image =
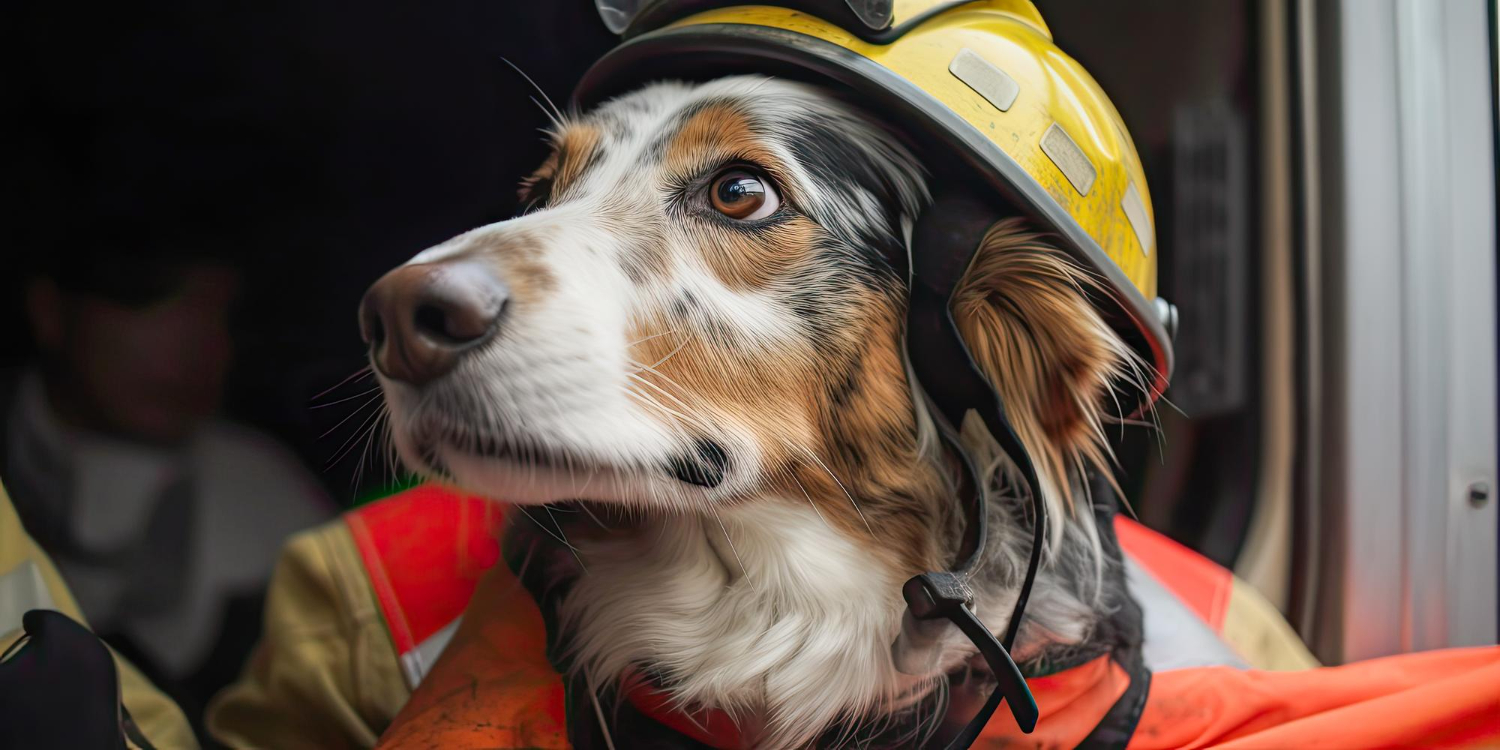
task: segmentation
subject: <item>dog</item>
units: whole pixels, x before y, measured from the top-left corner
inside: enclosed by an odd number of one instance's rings
[[[935,648],[913,653],[901,645],[902,583],[917,573],[945,568],[954,555],[965,519],[954,497],[959,465],[946,453],[907,361],[903,338],[906,278],[887,258],[907,256],[912,225],[929,200],[929,176],[911,147],[869,114],[827,89],[780,79],[738,75],[702,83],[653,83],[583,113],[557,114],[550,131],[552,154],[521,186],[523,213],[428,248],[375,284],[362,306],[361,323],[389,410],[391,439],[403,462],[423,475],[516,505],[547,581],[558,582],[557,620],[570,672],[598,695],[645,674],[682,708],[725,711],[755,747],[799,748],[828,738],[930,733],[952,675],[969,670],[975,648],[955,631]],[[1141,387],[1143,365],[1089,302],[1098,283],[1021,217],[991,228],[953,301],[954,319],[1036,464],[1049,521],[1043,561],[1013,654],[1030,673],[1140,646],[1140,614],[1126,589],[1119,548],[1092,491],[1111,461],[1105,432],[1119,388]],[[1026,570],[1034,518],[1009,459],[973,415],[961,427],[965,448],[982,469],[990,533],[975,591],[977,613],[992,631],[1003,632]]]

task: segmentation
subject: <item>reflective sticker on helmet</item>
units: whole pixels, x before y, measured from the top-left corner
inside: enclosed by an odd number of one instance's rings
[[[953,75],[983,97],[999,110],[1004,113],[1012,106],[1020,91],[1019,84],[1009,75],[968,48],[963,48],[951,61],[949,69]]]
[[[1127,183],[1126,190],[1121,200],[1121,207],[1134,231],[1138,239],[1143,254],[1149,256],[1154,242],[1154,231],[1142,198],[1133,180]]]
[[[1043,135],[1040,144],[1042,150],[1052,161],[1081,195],[1087,196],[1097,176],[1096,168],[1076,143],[1055,121]]]

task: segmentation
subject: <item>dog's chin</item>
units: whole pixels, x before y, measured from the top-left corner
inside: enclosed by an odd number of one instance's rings
[[[392,403],[392,414],[397,426],[392,432],[394,447],[407,468],[487,498],[516,504],[533,505],[579,500],[625,504],[641,508],[689,510],[734,493],[729,454],[720,442],[705,438],[694,439],[676,451],[651,452],[616,460],[600,460],[594,450],[569,448],[543,436],[522,434],[500,438],[444,414],[407,415]]]
[[[557,466],[518,459],[482,455],[451,446],[442,446],[435,451],[436,457],[452,480],[464,488],[494,499],[519,504],[543,504],[577,499],[598,500],[616,500],[620,488],[625,484],[628,474],[612,468],[580,465]]]
[[[577,500],[618,503],[637,506],[682,507],[703,502],[708,498],[705,488],[680,481],[667,474],[593,464],[558,455],[539,460],[481,454],[453,445],[443,444],[434,447],[429,453],[448,480],[468,491],[496,500],[523,505],[536,505]]]

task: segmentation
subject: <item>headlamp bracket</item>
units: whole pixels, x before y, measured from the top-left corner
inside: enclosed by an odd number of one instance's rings
[[[807,14],[836,25],[866,42],[877,44],[890,44],[928,18],[972,0],[951,0],[937,3],[914,16],[896,23],[893,0],[777,0],[768,4]],[[660,28],[691,15],[719,8],[748,5],[744,0],[594,0],[601,18],[610,31],[628,39],[641,33]]]

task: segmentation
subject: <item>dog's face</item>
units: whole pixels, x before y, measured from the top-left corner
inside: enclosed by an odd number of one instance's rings
[[[487,495],[525,504],[577,498],[684,507],[725,502],[772,484],[794,486],[810,466],[830,478],[844,465],[870,463],[869,456],[850,456],[842,434],[855,429],[884,443],[911,445],[912,406],[900,353],[901,285],[887,258],[905,253],[904,234],[925,197],[919,167],[887,133],[817,89],[766,78],[728,78],[701,85],[655,84],[555,126],[553,153],[521,189],[527,211],[517,218],[476,229],[419,254],[371,288],[361,320],[390,407],[394,440],[405,462]]]

